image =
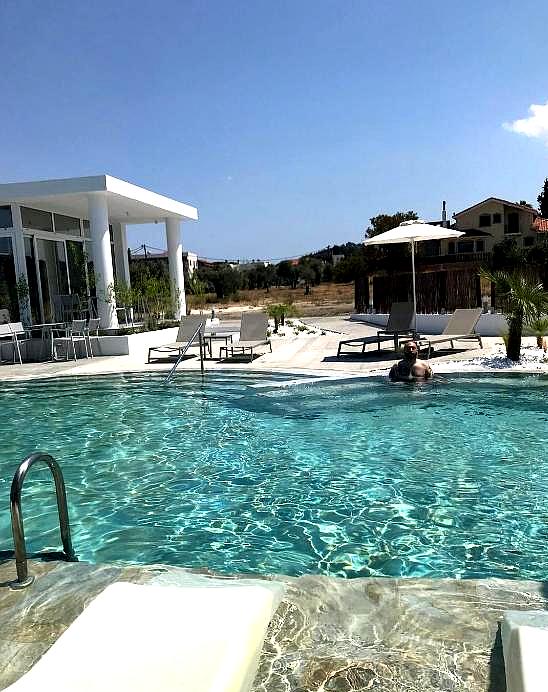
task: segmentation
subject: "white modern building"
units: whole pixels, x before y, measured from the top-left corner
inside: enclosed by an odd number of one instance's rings
[[[113,287],[115,278],[126,285],[130,284],[126,230],[127,224],[165,223],[174,313],[177,318],[186,313],[181,225],[183,221],[196,221],[199,215],[196,208],[108,175],[18,183],[0,184],[0,308],[19,309],[21,321],[35,324],[54,320],[54,297],[75,294],[83,298],[94,295],[102,329],[115,329],[118,325]]]

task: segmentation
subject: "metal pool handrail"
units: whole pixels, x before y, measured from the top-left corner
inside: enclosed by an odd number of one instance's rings
[[[163,384],[168,384],[187,351],[193,343],[197,335],[199,342],[200,359],[201,371],[204,372],[203,353],[203,348],[204,348],[202,332],[201,331],[205,324],[202,320],[199,324],[197,328],[186,344],[182,351],[181,351],[177,360],[169,372]]]
[[[21,462],[14,475],[11,486],[10,499],[11,521],[16,563],[17,580],[10,584],[11,588],[22,589],[33,583],[34,577],[28,575],[27,556],[21,505],[21,496],[23,484],[26,476],[31,467],[36,463],[42,461],[47,464],[52,474],[55,484],[60,530],[63,547],[64,558],[68,561],[77,561],[72,545],[64,479],[59,465],[51,455],[43,452],[34,452]]]

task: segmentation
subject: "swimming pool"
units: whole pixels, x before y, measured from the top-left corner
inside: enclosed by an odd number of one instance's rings
[[[291,376],[232,373],[182,374],[165,387],[159,374],[72,378],[3,384],[0,396],[0,499],[5,509],[0,515],[0,549],[10,549],[9,488],[16,465],[30,452],[38,448],[50,453],[61,463],[67,487],[74,548],[80,559],[95,562],[164,563],[229,572],[301,574],[321,573],[346,577],[368,576],[545,578],[548,570],[548,507],[546,489],[548,474],[548,379],[541,376],[463,376],[423,385],[388,384],[384,378],[280,387],[260,385],[288,380]],[[47,469],[35,466],[27,478],[22,500],[29,550],[59,547],[54,495]]]

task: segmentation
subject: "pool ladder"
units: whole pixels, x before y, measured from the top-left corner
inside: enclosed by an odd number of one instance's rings
[[[29,470],[35,463],[44,462],[50,469],[55,485],[59,522],[63,551],[40,553],[31,557],[41,557],[47,559],[60,559],[72,562],[78,561],[73,549],[72,545],[64,479],[59,465],[51,455],[43,452],[34,452],[21,462],[14,475],[11,486],[10,499],[11,522],[14,545],[14,551],[8,553],[11,558],[14,554],[16,565],[17,579],[9,584],[12,589],[22,589],[31,585],[35,577],[28,575],[27,555],[21,506],[21,494],[24,481]]]
[[[200,360],[201,372],[204,373],[204,350],[205,346],[202,332],[205,322],[200,322],[197,328],[180,353],[176,361],[170,370],[164,381],[164,384],[168,384],[171,380],[178,366],[184,357],[184,356],[190,347],[195,341],[196,337],[198,337],[199,344]]]

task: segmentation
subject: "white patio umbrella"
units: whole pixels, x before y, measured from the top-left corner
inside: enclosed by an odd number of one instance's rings
[[[415,268],[415,243],[421,241],[457,238],[463,235],[463,232],[452,230],[442,226],[435,226],[419,219],[420,220],[405,221],[395,228],[370,238],[365,241],[364,245],[373,245],[394,244],[407,242],[411,243],[412,273],[413,301],[415,318],[414,319],[414,326],[416,332],[416,291]]]

